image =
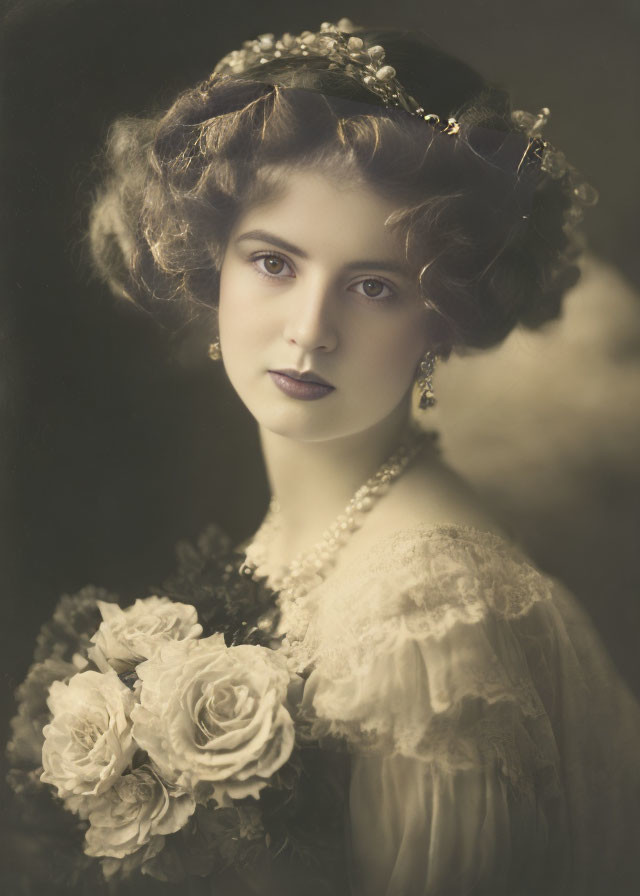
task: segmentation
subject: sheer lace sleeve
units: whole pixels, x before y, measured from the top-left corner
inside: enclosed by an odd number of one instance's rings
[[[640,747],[640,719],[637,706],[616,676],[590,627],[558,583],[540,573],[514,548],[496,535],[446,527],[419,537],[399,533],[385,551],[370,554],[323,606],[309,636],[316,646],[316,664],[306,684],[303,704],[315,735],[345,737],[353,753],[350,792],[350,843],[354,893],[360,896],[471,896],[600,892],[589,887],[588,851],[611,857],[626,835],[615,811],[634,812],[623,788],[638,786],[638,761],[632,759],[631,742]],[[635,767],[634,779],[614,774],[616,750],[606,748],[607,737],[593,737],[593,711],[601,725],[613,725],[621,706],[632,720],[624,759],[627,769]],[[598,823],[588,799],[601,793],[605,783],[615,808],[606,823]]]

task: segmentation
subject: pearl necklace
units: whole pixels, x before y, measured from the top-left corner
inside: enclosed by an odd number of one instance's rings
[[[422,431],[414,428],[407,439],[354,494],[344,510],[324,533],[318,542],[308,551],[299,553],[282,571],[268,574],[268,585],[279,593],[278,603],[287,602],[296,603],[325,578],[328,571],[334,565],[339,549],[362,524],[365,514],[371,510],[376,499],[386,492],[393,481],[397,479],[427,442],[436,443],[440,434],[435,430]],[[252,541],[244,550],[245,558],[241,569],[246,575],[265,574],[260,570],[266,565],[268,548],[279,527],[280,506],[276,498],[272,497],[267,514]]]

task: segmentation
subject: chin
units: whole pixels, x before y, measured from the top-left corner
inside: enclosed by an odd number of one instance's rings
[[[340,419],[334,410],[329,413],[313,414],[308,411],[302,414],[280,413],[264,414],[264,407],[259,415],[254,415],[260,427],[281,437],[300,442],[327,442],[346,438],[372,429],[380,422],[378,418],[371,420],[356,420],[352,413]]]
[[[265,429],[280,436],[298,441],[321,441],[339,438],[342,434],[336,424],[336,420],[319,419],[318,415],[304,414],[278,413],[266,414],[264,412],[258,415],[254,415],[259,425]]]

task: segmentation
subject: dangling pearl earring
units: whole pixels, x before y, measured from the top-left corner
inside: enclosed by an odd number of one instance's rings
[[[432,376],[437,356],[430,350],[425,353],[419,365],[420,374],[416,382],[420,391],[419,408],[425,410],[435,404],[436,400],[433,391],[432,380]]]
[[[217,361],[221,360],[222,356],[219,338],[212,342],[209,346],[208,351],[208,355],[211,360]]]

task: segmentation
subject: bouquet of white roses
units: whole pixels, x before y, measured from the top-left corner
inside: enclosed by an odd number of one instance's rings
[[[233,565],[220,559],[215,569],[210,565],[217,539],[209,532],[196,550],[182,544],[182,571],[169,584],[172,596],[151,596],[123,609],[104,591],[88,588],[73,597],[65,597],[39,638],[34,664],[18,693],[19,704],[9,748],[14,788],[32,800],[36,787],[55,792],[57,803],[75,817],[83,839],[78,874],[87,883],[86,867],[99,858],[104,878],[114,880],[139,872],[165,881],[223,873],[228,869],[257,867],[266,854],[313,858],[326,865],[327,852],[317,835],[327,815],[330,790],[315,771],[305,774],[303,756],[314,762],[313,749],[299,749],[294,711],[303,680],[289,672],[284,654],[267,647],[269,633],[254,624],[275,595],[242,579]],[[177,598],[190,593],[198,608]],[[315,782],[312,797],[303,781]]]
[[[290,678],[284,657],[268,648],[249,644],[227,647],[222,633],[204,638],[193,607],[154,595],[123,610],[113,603],[97,602],[103,618],[87,652],[87,668],[51,685],[47,702],[52,720],[43,728],[42,781],[53,786],[66,808],[88,821],[84,847],[85,854],[101,858],[105,877],[139,868],[152,874],[163,867],[157,860],[168,836],[183,829],[199,805],[210,810],[231,808],[248,797],[259,798],[260,792],[291,756],[295,741],[294,724],[287,703]],[[245,826],[253,821],[254,834],[260,835],[260,819],[244,807],[237,817]]]

